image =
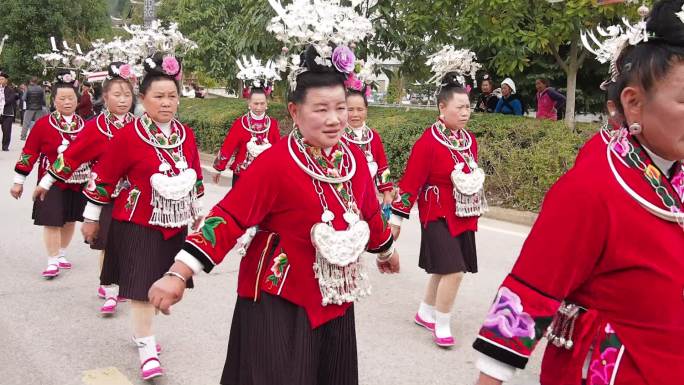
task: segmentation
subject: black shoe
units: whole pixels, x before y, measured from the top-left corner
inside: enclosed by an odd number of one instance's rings
[[[2,151],[8,152],[10,150],[7,148],[3,148]]]

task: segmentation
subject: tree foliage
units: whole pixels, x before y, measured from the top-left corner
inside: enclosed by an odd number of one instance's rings
[[[8,38],[0,58],[0,66],[10,73],[15,82],[24,82],[27,77],[41,74],[43,69],[39,63],[32,58],[37,54],[48,52],[50,48],[49,37],[54,36],[59,41],[66,40],[73,47],[74,43],[79,43],[84,51],[90,47],[89,42],[97,38],[106,38],[112,36],[111,24],[107,12],[107,5],[105,1],[99,0],[81,0],[77,1],[63,0],[3,0],[0,15],[0,36],[7,34]]]

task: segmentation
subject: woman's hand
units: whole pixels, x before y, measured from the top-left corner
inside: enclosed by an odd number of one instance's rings
[[[205,217],[202,215],[195,217],[193,223],[191,227],[191,231],[194,232],[195,232],[199,231],[203,223]]]
[[[40,201],[44,201],[47,194],[48,190],[45,189],[39,186],[37,186],[33,193],[32,197],[33,201],[35,201],[39,199]]]
[[[392,191],[387,191],[383,192],[383,204],[387,205],[392,203],[394,199],[394,195]]]
[[[400,260],[398,252],[395,250],[389,260],[382,262],[376,259],[378,269],[381,273],[386,274],[384,273],[390,274],[399,273],[400,269]]]
[[[10,190],[10,192],[11,196],[15,199],[19,199],[22,195],[23,191],[23,185],[18,183],[14,183]]]
[[[99,228],[100,230],[99,222],[95,221],[88,222],[84,222],[81,227],[81,231],[83,236],[86,243],[90,244],[94,244],[99,234]]]
[[[213,174],[212,177],[213,182],[218,185],[220,181],[221,176],[221,172],[217,172]]]
[[[186,281],[174,275],[165,275],[154,283],[148,292],[149,302],[158,310],[164,314],[169,316],[171,306],[181,301],[186,285],[187,280],[192,277],[193,272],[188,266],[181,262],[177,261],[169,268],[169,272],[174,272],[180,274]]]

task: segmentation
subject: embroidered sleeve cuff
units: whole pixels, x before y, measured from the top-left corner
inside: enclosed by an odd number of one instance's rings
[[[100,215],[102,208],[102,207],[93,203],[89,201],[87,203],[83,213],[83,217],[86,219],[93,221],[99,221]]]
[[[202,271],[204,267],[202,263],[196,258],[185,250],[181,250],[175,257],[175,261],[179,261],[186,265],[192,270],[195,275]]]
[[[402,217],[393,212],[391,216],[390,215],[389,224],[391,225],[401,227],[402,223],[405,218]]]
[[[207,273],[211,272],[211,271],[216,265],[213,261],[205,252],[192,242],[190,240],[186,240],[182,250],[183,250],[196,259],[202,265],[202,269]]]
[[[393,206],[391,208],[392,215],[393,213],[392,217],[397,216],[404,219],[409,219],[409,213],[406,213],[397,209]]]
[[[380,184],[377,186],[378,190],[379,191],[384,193],[385,192],[394,190],[393,189],[393,184],[391,183],[383,183],[385,184]]]
[[[46,173],[40,181],[39,184],[40,187],[46,190],[49,190],[52,186],[56,180],[51,174],[47,173]]]
[[[375,248],[370,248],[366,250],[370,253],[377,254],[378,254],[382,253],[388,250],[393,246],[394,240],[394,239],[390,232],[388,239],[379,246]]]
[[[26,179],[26,175],[23,175],[17,172],[16,172],[13,179],[13,183],[18,184],[24,184]]]
[[[480,353],[476,365],[477,369],[483,373],[489,376],[504,382],[509,382],[515,373],[515,368],[507,364]]]

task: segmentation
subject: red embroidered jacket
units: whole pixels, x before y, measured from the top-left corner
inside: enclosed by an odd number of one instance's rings
[[[136,132],[135,125],[139,118],[121,128],[97,163],[93,168],[88,186],[84,189],[84,193],[91,203],[102,205],[107,204],[114,200],[113,219],[130,222],[140,225],[154,228],[162,233],[166,240],[181,232],[182,228],[168,228],[148,224],[152,214],[152,189],[150,179],[152,175],[159,172],[160,161],[154,148],[142,140]],[[199,155],[193,131],[190,127],[184,126],[186,131],[186,139],[183,145],[183,152],[188,164],[197,174],[196,192],[200,198],[203,194],[204,189]],[[115,199],[111,197],[119,181],[122,177],[126,177],[129,182],[129,187],[122,191]],[[174,162],[167,158],[176,173]]]
[[[425,227],[428,222],[444,218],[452,235],[456,236],[466,231],[477,231],[478,217],[472,217],[464,218],[456,216],[456,203],[453,193],[453,184],[451,180],[451,175],[455,164],[449,149],[435,139],[429,126],[414,145],[403,176],[398,185],[399,189],[397,197],[392,206],[392,213],[407,219],[414,204],[418,200],[418,205],[420,221]],[[472,140],[471,152],[476,161],[478,157],[478,146],[474,135],[468,132]],[[465,162],[459,153],[456,158],[461,162]],[[470,172],[467,164],[463,170]]]
[[[251,243],[246,255],[242,258],[238,280],[238,296],[257,299],[261,291],[280,296],[306,310],[313,329],[344,314],[351,304],[321,306],[322,298],[317,280],[314,275],[315,250],[311,240],[311,228],[320,221],[323,210],[311,179],[294,161],[288,151],[288,139],[285,138],[255,160],[243,175],[241,180],[222,201],[212,208],[201,231],[188,236],[183,250],[199,260],[207,273],[221,262],[247,228],[258,225],[260,231]],[[394,242],[389,229],[383,221],[374,186],[367,167],[357,167],[357,173],[352,177],[353,194],[360,209],[362,219],[368,222],[371,232],[367,250],[376,254],[389,249]],[[348,227],[343,219],[344,211],[327,184],[321,183],[331,211],[336,215],[332,225],[339,231]],[[358,166],[365,166],[365,155],[357,148],[351,147]],[[374,267],[374,262],[368,261],[367,268]],[[298,153],[303,163],[305,157]]]
[[[370,151],[378,167],[375,177],[376,188],[381,192],[392,191],[393,187],[393,183],[390,180],[390,171],[388,162],[381,136],[376,130],[372,130],[374,135],[370,143],[366,145],[360,145],[352,143],[345,139],[345,143],[359,147],[363,151]]]
[[[45,175],[47,168],[58,158],[58,148],[64,139],[70,142],[69,148],[78,136],[83,133],[85,129],[76,134],[62,134],[49,124],[49,119],[50,115],[46,115],[36,121],[26,141],[18,162],[16,163],[15,170],[18,174],[28,176],[33,168],[36,162],[38,162],[38,182]],[[83,184],[68,184],[58,179],[54,184],[61,189],[70,189],[76,191],[81,190]],[[78,119],[75,114],[73,119]]]
[[[587,143],[578,156],[575,166],[552,187],[546,196],[539,216],[510,275],[505,279],[475,343],[474,348],[495,359],[516,368],[524,368],[532,351],[543,334],[562,301],[579,305],[586,309],[577,319],[572,337],[574,346],[569,350],[548,343],[542,364],[541,385],[575,385],[581,383],[583,365],[593,347],[586,385],[611,384],[678,384],[684,376],[684,230],[676,223],[665,221],[649,213],[620,186],[609,166],[606,153],[607,145],[599,134]],[[664,205],[641,171],[629,168],[614,157],[615,167],[629,186],[650,202],[660,207]],[[662,173],[646,158],[651,177],[660,178]],[[672,186],[663,178],[666,189],[672,194]],[[635,141],[638,152],[645,154]]]
[[[235,154],[235,159],[230,165],[230,169],[236,174],[240,174],[247,165],[243,165],[247,158],[247,143],[252,139],[253,135],[257,137],[259,143],[267,138],[269,142],[273,145],[280,140],[280,130],[278,120],[268,117],[270,120],[270,127],[267,133],[259,134],[253,134],[243,127],[249,127],[247,119],[251,119],[248,114],[240,117],[235,120],[228,132],[220,150],[214,162],[214,168],[218,171],[224,171],[231,158]],[[265,129],[267,118],[260,120],[251,120],[252,130],[259,131]]]
[[[47,172],[61,182],[69,179],[73,173],[81,164],[89,162],[96,162],[103,154],[111,142],[110,138],[98,128],[98,124],[106,131],[107,123],[104,114],[100,114],[95,118],[87,121],[83,130],[69,147],[63,153],[58,155],[59,162],[55,162],[48,167]],[[110,124],[112,134],[114,135],[119,131]]]

